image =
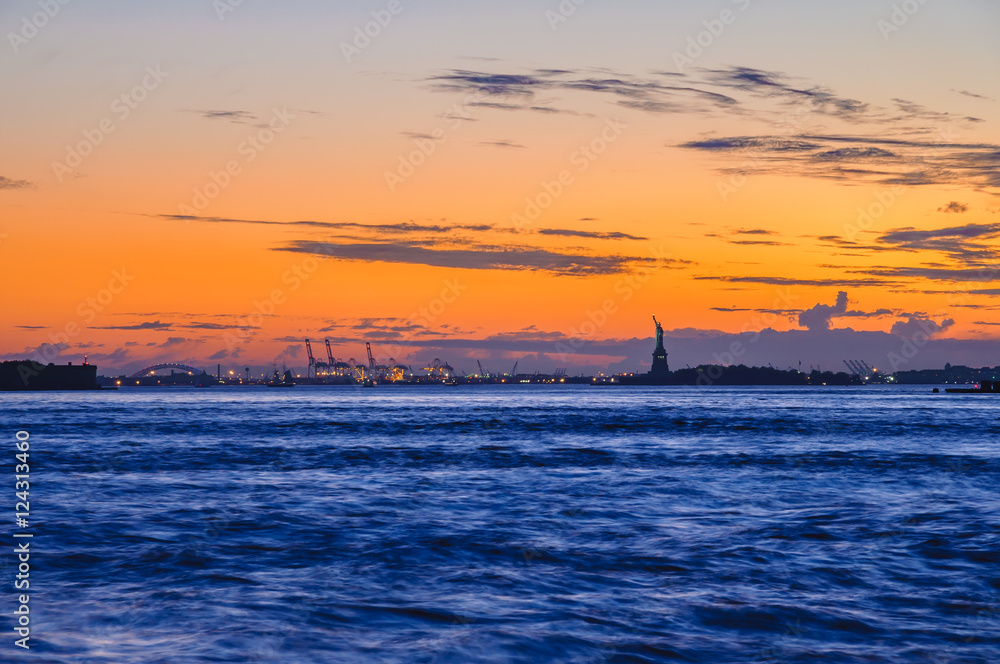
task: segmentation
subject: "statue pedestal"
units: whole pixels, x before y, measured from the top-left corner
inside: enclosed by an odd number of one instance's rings
[[[670,375],[667,359],[667,353],[658,349],[658,351],[653,353],[653,362],[649,375],[655,378],[665,378]]]

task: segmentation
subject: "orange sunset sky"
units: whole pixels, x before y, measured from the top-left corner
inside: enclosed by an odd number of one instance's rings
[[[110,375],[168,360],[212,368],[305,366],[303,339],[331,339],[336,357],[362,357],[367,340],[379,356],[422,366],[437,356],[467,370],[480,358],[501,368],[641,369],[650,359],[653,313],[664,323],[672,365],[723,360],[732,340],[769,330],[744,361],[835,368],[845,356],[883,364],[888,353],[921,333],[934,339],[907,369],[953,362],[999,365],[1000,118],[1000,5],[986,0],[812,3],[750,0],[699,2],[476,2],[399,0],[350,3],[184,0],[175,3],[16,1],[0,7],[3,148],[0,152],[0,256],[3,262],[0,355],[62,361],[89,359]]]

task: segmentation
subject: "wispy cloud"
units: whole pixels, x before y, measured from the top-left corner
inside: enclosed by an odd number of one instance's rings
[[[508,149],[523,149],[527,147],[522,144],[508,140],[494,140],[490,141],[484,141],[479,144],[480,146],[501,148]]]
[[[130,325],[106,326],[95,326],[90,329],[115,330],[155,330],[166,331],[171,330],[172,326],[170,323],[165,323],[158,321],[146,322]]]
[[[775,232],[763,229],[740,229],[721,233],[708,233],[703,237],[720,239],[730,244],[748,246],[786,246],[789,244],[773,238],[776,234]]]
[[[473,92],[484,98],[477,106],[505,110],[525,110],[547,112],[568,112],[561,109],[538,105],[533,101],[541,92],[592,93],[606,95],[621,106],[656,113],[670,113],[700,110],[704,107],[723,107],[737,104],[736,100],[718,92],[673,83],[674,78],[659,74],[647,79],[617,73],[610,75],[606,72],[558,70],[535,70],[522,74],[500,74],[462,70],[452,70],[428,79],[436,90],[450,92]]]
[[[952,91],[958,94],[972,98],[994,102],[997,101],[993,98],[971,92],[966,90],[953,90]]]
[[[525,110],[538,113],[549,114],[558,114],[563,113],[577,115],[578,113],[572,111],[550,107],[527,104],[520,104],[500,102],[490,102],[482,101],[480,102],[472,102],[467,105],[471,107],[488,108],[497,110],[510,111],[520,111]]]
[[[788,243],[772,240],[758,240],[736,239],[730,239],[728,242],[735,245],[754,246],[788,246]]]
[[[722,167],[724,173],[745,172],[748,168],[745,164],[748,150],[755,156],[751,168],[753,172],[801,176],[885,185],[951,185],[966,186],[995,194],[1000,192],[1000,145],[985,143],[962,143],[857,135],[817,135],[805,134],[793,138],[774,136],[740,136],[689,141],[678,146],[687,149],[723,154],[742,161],[739,168]]]
[[[762,308],[719,307],[711,307],[709,310],[724,313],[747,313],[770,314],[784,317],[795,320],[802,312],[802,309],[784,309]]]
[[[330,222],[309,220],[283,221],[243,219],[216,217],[198,217],[168,214],[151,216],[173,221],[193,221],[209,223],[263,225],[291,228],[310,228],[353,231],[372,234],[452,234],[455,230],[485,233],[512,233],[519,232],[513,227],[500,227],[489,224],[420,224],[412,221],[380,224],[364,224],[353,222]],[[622,239],[645,240],[646,238],[631,235],[621,232],[593,232],[570,229],[554,229],[542,228],[535,231],[544,235],[571,235],[604,239]],[[580,221],[596,221],[588,218]]]
[[[179,324],[175,324],[175,327],[183,329],[221,330],[234,329],[239,326],[214,323],[200,322],[195,323]]]
[[[963,265],[975,264],[992,261],[998,257],[997,247],[987,241],[1000,237],[1000,224],[967,224],[960,226],[921,230],[913,228],[894,229],[877,238],[877,243],[903,251],[935,251],[943,253]]]
[[[935,252],[941,255],[937,262],[924,262],[918,265],[874,265],[866,266],[822,264],[816,267],[840,271],[846,277],[827,279],[809,279],[779,276],[701,275],[693,277],[698,280],[712,280],[728,283],[747,283],[751,284],[890,288],[910,292],[931,292],[916,290],[915,282],[923,281],[980,283],[984,285],[1000,281],[1000,223],[972,223],[963,225],[928,229],[909,227],[890,229],[866,243],[837,236],[820,236],[815,238],[820,244],[840,250],[836,255],[869,257],[874,254],[917,254],[925,252]],[[889,315],[887,311],[865,312],[849,311],[838,302],[836,316],[857,317]],[[980,294],[991,294],[986,290],[975,291]],[[740,243],[739,239],[729,241]]]
[[[841,95],[832,89],[780,73],[745,67],[694,70],[687,73],[654,73],[645,77],[604,70],[530,70],[519,74],[453,70],[428,78],[433,90],[473,93],[481,98],[479,105],[507,110],[538,110],[536,98],[557,93],[568,98],[579,94],[603,97],[615,105],[654,114],[664,113],[730,114],[772,125],[788,124],[800,126],[795,135],[708,137],[689,141],[678,147],[732,155],[742,161],[739,169],[723,166],[722,173],[746,172],[745,155],[735,153],[752,151],[755,157],[752,171],[835,179],[843,181],[899,185],[955,184],[1000,194],[1000,145],[939,139],[951,125],[969,126],[983,121],[964,114],[933,110],[906,99],[894,98],[891,104],[879,105]],[[810,134],[801,130],[801,122],[791,123],[788,114],[804,112],[825,127],[830,122],[842,123],[843,133]],[[857,126],[879,127],[878,135],[857,135]]]
[[[708,281],[719,281],[728,283],[747,284],[758,284],[782,286],[855,287],[881,287],[899,285],[903,282],[880,277],[864,278],[846,278],[812,279],[785,277],[763,276],[738,276],[728,275],[718,276],[701,275],[693,277],[695,280]]]
[[[819,86],[809,86],[797,85],[782,73],[765,71],[746,67],[732,67],[706,71],[707,82],[726,88],[742,91],[759,98],[777,99],[790,104],[808,104],[812,111],[856,122],[869,121],[871,106],[858,100],[839,96],[829,89]]]
[[[601,241],[648,241],[648,238],[619,231],[595,231],[555,228],[541,228],[522,233],[513,227],[499,227],[487,224],[423,224],[412,222],[368,224],[303,220],[286,222],[212,217],[188,217],[176,215],[158,215],[162,219],[219,224],[247,224],[306,230],[333,230],[346,232],[331,239],[298,239],[276,248],[276,250],[312,253],[348,260],[395,262],[475,269],[541,270],[557,274],[610,274],[625,270],[627,265],[654,261],[646,258],[620,255],[613,252],[601,255],[564,253],[541,248],[498,242],[499,238],[514,236],[522,238],[536,236],[572,237]],[[675,267],[692,264],[686,260],[660,261]],[[456,231],[465,232],[461,237],[456,236]]]
[[[566,229],[552,229],[544,228],[537,231],[539,235],[561,236],[608,240],[640,240],[644,241],[650,239],[619,232],[595,232]]]
[[[404,222],[381,224],[364,224],[353,222],[330,222],[309,220],[283,221],[244,219],[217,217],[198,217],[168,214],[153,215],[167,220],[188,221],[195,221],[207,223],[262,225],[291,228],[313,228],[337,230],[353,230],[366,232],[394,234],[421,233],[448,233],[459,230],[479,231],[483,232],[496,230],[493,226],[482,224],[420,224],[413,222]]]
[[[201,110],[189,109],[184,112],[194,113],[206,119],[218,119],[240,124],[250,124],[258,119],[256,115],[247,111],[239,110]]]
[[[983,283],[991,283],[1000,282],[1000,270],[995,269],[967,268],[906,267],[878,267],[867,272],[874,277],[890,279],[904,278],[948,282]],[[1000,290],[989,290],[969,291],[981,294],[999,294]]]
[[[959,203],[955,201],[951,201],[948,205],[937,209],[938,212],[947,213],[951,213],[962,214],[968,212],[968,205]]]
[[[538,110],[533,103],[541,93],[586,94],[603,95],[616,105],[651,113],[720,112],[773,121],[775,113],[787,115],[788,109],[805,107],[809,113],[855,124],[880,124],[897,126],[901,130],[910,131],[928,123],[981,122],[978,118],[932,110],[905,99],[892,99],[892,106],[881,106],[837,94],[834,90],[777,72],[736,66],[723,68],[694,70],[688,73],[655,72],[645,77],[607,70],[536,69],[514,74],[463,70],[452,70],[427,78],[435,90],[449,92],[473,92],[482,98],[480,105],[512,110]]]
[[[872,311],[850,310],[838,315],[837,318],[858,318],[862,319],[881,318],[901,315],[899,311],[885,308]]]
[[[403,242],[388,242],[345,244],[298,240],[274,250],[311,254],[346,260],[415,264],[439,267],[482,270],[524,270],[571,276],[589,276],[622,273],[635,265],[657,263],[656,259],[636,256],[565,254],[540,248],[509,246],[482,246],[474,248],[436,248]]]
[[[0,176],[0,190],[13,190],[33,188],[34,186],[31,182],[23,180],[18,180]]]

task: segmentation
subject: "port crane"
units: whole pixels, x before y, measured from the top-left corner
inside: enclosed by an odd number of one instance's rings
[[[349,359],[348,364],[355,380],[362,381],[365,379],[366,368],[353,357]]]
[[[317,376],[316,375],[316,362],[311,346],[310,342],[307,338],[305,341],[309,363],[307,370],[307,377],[309,377],[309,370],[311,369],[313,373],[313,377]]]
[[[852,374],[860,376],[870,376],[875,374],[876,372],[867,362],[855,360],[854,361],[844,360],[845,365],[848,367]]]
[[[325,340],[326,349],[328,357],[328,362],[330,370],[332,371],[335,364],[335,360],[332,352],[331,345],[329,339]]]
[[[454,370],[452,366],[442,361],[436,357],[431,368],[431,374],[438,377],[450,378],[455,374]]]
[[[373,355],[370,342],[366,342],[366,347],[370,370],[374,375],[376,368],[376,362]]]

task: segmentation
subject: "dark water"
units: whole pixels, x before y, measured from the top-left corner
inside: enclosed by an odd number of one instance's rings
[[[748,389],[517,387],[137,390],[101,394],[0,395],[8,524],[4,541],[13,533],[13,438],[19,428],[31,433],[32,651],[13,648],[14,558],[4,546],[1,661],[68,662],[845,662],[1000,663],[1000,397],[931,395],[929,388]]]

